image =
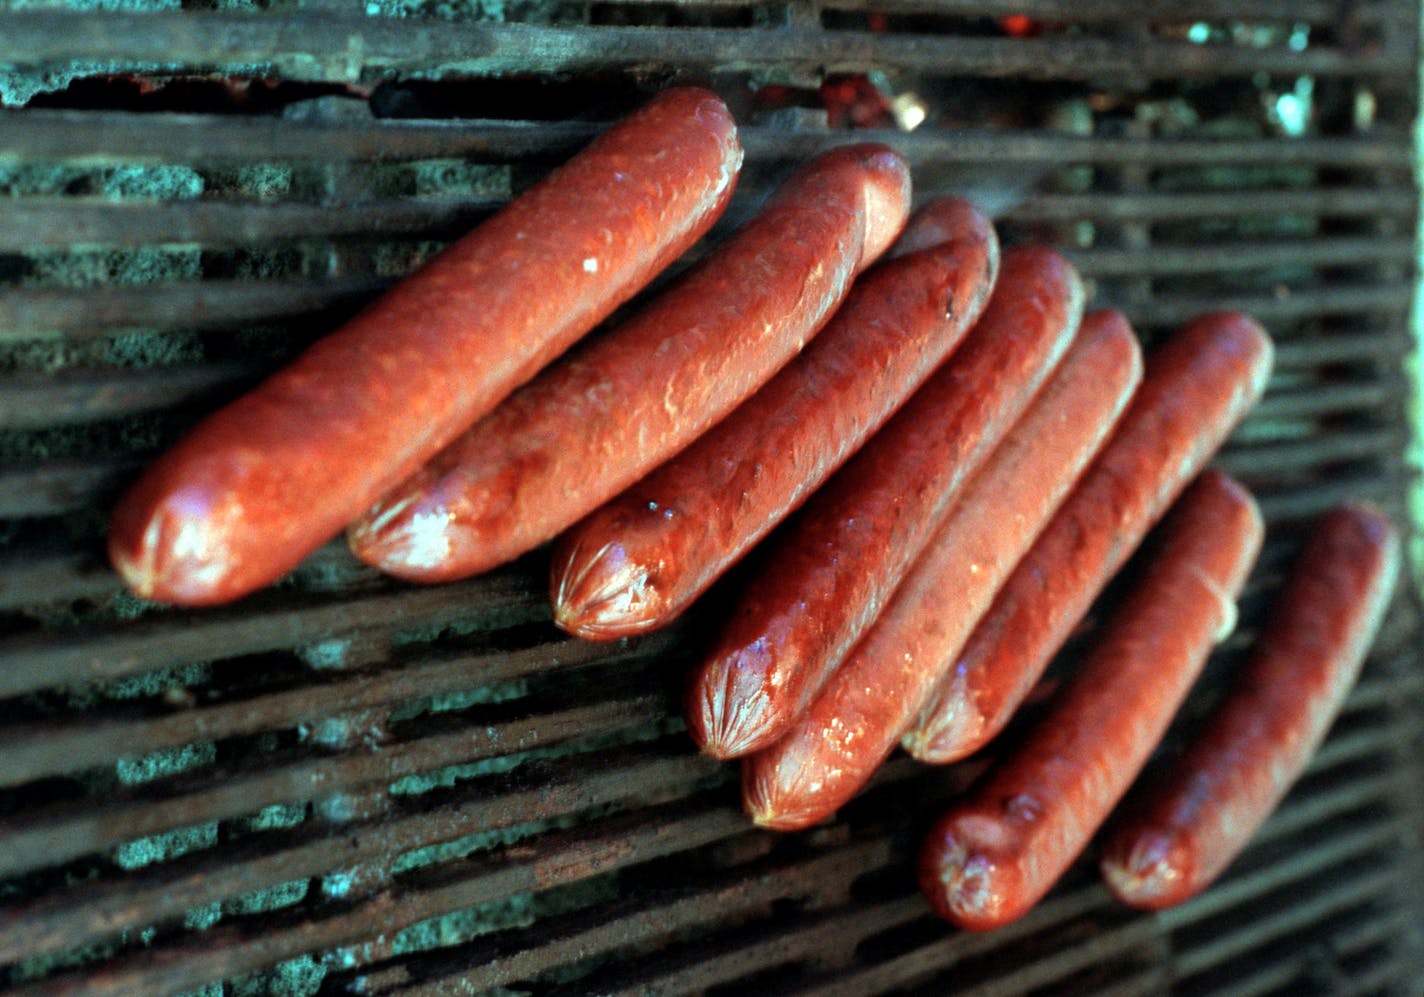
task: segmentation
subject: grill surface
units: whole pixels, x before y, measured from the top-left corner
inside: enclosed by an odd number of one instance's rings
[[[923,96],[933,116],[914,133],[866,131],[910,156],[921,196],[968,188],[995,201],[1006,242],[1041,237],[1066,247],[1104,303],[1125,309],[1146,339],[1206,308],[1246,307],[1270,326],[1280,357],[1267,397],[1219,460],[1260,494],[1271,532],[1233,639],[1214,657],[1178,728],[1202,716],[1253,632],[1309,517],[1344,497],[1373,499],[1406,523],[1406,380],[1416,204],[1411,161],[1418,6],[1393,0],[924,0],[684,3],[377,0],[366,13],[331,1],[136,2],[156,10],[78,14],[53,2],[0,13],[0,385],[0,983],[20,992],[298,994],[353,991],[712,992],[1408,993],[1424,971],[1420,864],[1424,785],[1424,679],[1417,600],[1401,592],[1359,687],[1310,772],[1223,882],[1193,903],[1153,917],[1118,908],[1083,863],[1022,923],[985,936],[947,930],[912,891],[910,858],[926,823],[983,762],[930,771],[899,758],[834,822],[791,837],[752,832],[737,809],[734,769],[696,757],[676,715],[679,677],[718,624],[726,592],[714,593],[669,632],[613,646],[566,641],[548,622],[542,553],[471,582],[422,590],[380,579],[331,545],[278,587],[220,611],[165,610],[125,595],[101,558],[104,515],[120,486],[189,424],[272,369],[659,87],[680,80],[713,85],[744,121],[749,168],[731,213],[743,217],[788,164],[839,141],[810,99],[827,74],[864,74]],[[774,84],[801,95],[798,108],[766,109],[751,94]],[[1036,17],[1034,37],[1008,37],[998,17]]]

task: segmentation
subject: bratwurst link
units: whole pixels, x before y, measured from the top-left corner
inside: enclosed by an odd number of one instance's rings
[[[997,590],[1108,434],[1142,376],[1137,338],[1120,314],[1100,311],[1087,317],[1062,362],[1022,416],[969,482],[870,630],[782,739],[747,760],[743,770],[745,807],[759,825],[782,830],[800,829],[827,817],[860,790],[892,750],[958,652]]]
[[[1335,508],[1316,525],[1243,670],[1203,732],[1169,768],[1149,781],[1108,835],[1101,864],[1109,888],[1123,903],[1156,910],[1184,901],[1210,884],[1237,856],[1305,768],[1343,704],[1382,621],[1400,569],[1400,541],[1386,515],[1369,505],[1347,505]]]
[[[999,258],[997,239],[989,221],[965,200],[950,197],[931,203],[912,218],[891,253],[899,258],[880,264],[857,281],[844,305],[808,348],[754,395],[686,449],[564,534],[554,552],[550,588],[556,621],[564,629],[584,638],[603,639],[639,633],[667,624],[839,467],[933,371],[979,317],[996,280]],[[899,249],[908,240],[924,248],[903,256]]]
[[[488,570],[552,538],[697,438],[790,361],[834,313],[858,273],[886,250],[904,224],[910,201],[909,167],[897,153],[879,144],[835,148],[799,168],[745,227],[619,327],[560,361],[516,393],[378,503],[350,529],[350,545],[360,559],[398,577],[425,582],[453,580]]]
[[[739,598],[728,626],[689,686],[686,709],[689,731],[709,755],[734,758],[772,743],[786,730],[876,617],[969,478],[1021,413],[1059,361],[1080,321],[1083,294],[1077,273],[1063,257],[1039,246],[1005,252],[1000,277],[983,316],[953,355],[771,541],[766,562],[775,568],[755,577]]]
[[[723,103],[705,90],[670,89],[595,140],[589,147],[254,390],[204,421],[148,469],[116,507],[109,531],[109,557],[132,590],[149,599],[197,605],[226,602],[277,580],[614,310],[703,235],[730,199],[742,156],[733,121]]]
[[[1162,543],[1136,588],[1105,625],[1086,658],[1044,716],[929,832],[918,867],[922,891],[938,913],[962,927],[983,931],[1015,920],[1035,905],[1086,846],[1160,740],[1214,645],[1235,626],[1235,599],[1259,551],[1263,534],[1260,515],[1249,493],[1223,474],[1210,470],[1185,493],[1163,528]]]
[[[1273,348],[1265,331],[1242,313],[1214,313],[1197,318],[1172,335],[1148,357],[1143,383],[1111,438],[996,597],[935,696],[903,743],[921,761],[950,762],[970,755],[1002,730],[1091,603],[1193,476],[1199,472],[1261,395],[1271,368]]]

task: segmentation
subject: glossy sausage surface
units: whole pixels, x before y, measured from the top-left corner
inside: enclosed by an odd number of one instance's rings
[[[1400,543],[1386,515],[1369,505],[1346,505],[1331,511],[1315,527],[1241,674],[1203,731],[1174,763],[1148,780],[1106,837],[1101,866],[1110,890],[1126,904],[1156,910],[1179,903],[1204,889],[1233,861],[1304,770],[1351,689],[1385,613],[1400,569]]]
[[[963,484],[1021,413],[1062,356],[1081,318],[1082,288],[1075,270],[1058,254],[1040,247],[1022,247],[1004,254],[1000,276],[984,314],[956,352],[846,465],[813,495],[766,549],[766,570],[749,583],[711,655],[693,675],[685,705],[689,731],[707,753],[723,758],[744,755],[777,739],[802,712],[820,685],[874,620],[951,505]]]
[[[1187,483],[1200,471],[1263,391],[1272,364],[1272,345],[1262,327],[1241,313],[1213,313],[1190,322],[1150,354],[1141,387],[1109,441],[1004,586],[948,676],[905,739],[905,748],[923,761],[949,762],[972,754],[1003,728],[1097,595]]]
[[[401,578],[432,583],[465,577],[499,565],[552,538],[694,440],[789,362],[828,319],[849,289],[853,276],[885,250],[903,226],[909,203],[909,170],[903,158],[885,146],[865,144],[833,149],[799,168],[745,227],[625,322],[551,366],[377,503],[349,531],[350,546],[361,560]]]
[[[1087,317],[1062,362],[1028,408],[968,484],[873,626],[782,739],[744,762],[744,805],[757,824],[781,830],[797,830],[827,817],[859,791],[892,750],[958,652],[994,594],[1108,434],[1141,377],[1141,356],[1135,335],[1120,314],[1098,312]]]
[[[991,223],[966,200],[951,198],[931,203],[912,217],[901,238],[926,244],[919,251],[879,265],[858,280],[841,308],[801,355],[696,442],[569,530],[555,547],[550,586],[556,620],[562,628],[584,638],[605,639],[643,632],[668,623],[845,461],[931,373],[980,316],[998,274],[998,243]]]
[[[1165,526],[1163,541],[1139,583],[1115,613],[1046,716],[936,823],[922,847],[919,869],[921,889],[938,914],[967,929],[984,931],[1007,924],[1026,913],[1051,887],[1085,847],[1160,740],[1214,644],[1229,633],[1235,621],[1234,600],[1260,549],[1262,529],[1255,503],[1244,489],[1217,471],[1209,471],[1184,494]]]
[[[720,99],[700,89],[671,89],[601,135],[586,149],[251,392],[202,422],[144,473],[114,510],[109,535],[109,556],[129,587],[146,598],[193,605],[225,602],[277,580],[617,307],[695,242],[722,212],[732,192],[742,156],[733,121]]]

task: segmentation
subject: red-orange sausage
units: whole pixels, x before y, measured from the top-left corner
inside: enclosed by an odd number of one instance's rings
[[[1248,492],[1218,472],[1210,471],[1185,494],[1165,526],[1164,541],[1140,583],[1115,614],[1046,717],[934,825],[922,849],[919,868],[921,890],[940,915],[969,930],[988,930],[1017,919],[1037,902],[1081,852],[1158,743],[1215,642],[1229,633],[1234,621],[1234,600],[1259,551],[1262,530],[1259,514]]]
[[[689,730],[707,753],[724,758],[742,755],[771,743],[787,729],[830,673],[869,626],[946,513],[962,485],[1023,410],[1060,358],[1078,324],[1082,307],[1082,285],[1070,264],[1051,250],[1029,246],[1005,253],[999,281],[983,316],[956,352],[862,449],[810,499],[784,532],[772,539],[765,572],[750,582],[716,648],[692,679],[686,706]]]
[[[1120,314],[1100,312],[1088,316],[1063,361],[1023,415],[966,486],[943,523],[870,630],[782,739],[746,760],[743,771],[744,805],[757,824],[781,830],[797,830],[827,817],[860,790],[891,751],[947,669],[999,587],[1108,434],[1141,377],[1141,359],[1136,337]]]
[[[726,106],[706,91],[682,88],[666,92],[597,139],[581,153],[249,394],[204,421],[152,466],[122,499],[111,518],[109,556],[130,587],[144,597],[177,603],[210,604],[230,600],[277,580],[635,292],[697,240],[720,214],[731,195],[743,153]]]
[[[842,464],[930,374],[981,314],[998,272],[998,243],[991,223],[966,200],[950,198],[931,203],[911,218],[901,239],[917,239],[928,229],[935,240],[920,251],[880,265],[857,281],[843,306],[802,355],[693,444],[564,534],[554,552],[550,589],[557,624],[584,638],[605,639],[643,632],[668,623]]]
[[[903,743],[920,760],[950,762],[975,752],[1003,728],[1091,602],[1189,480],[1196,475],[1263,391],[1271,365],[1272,346],[1264,331],[1250,318],[1237,312],[1201,316],[1171,337],[1149,357],[1142,386],[1107,444],[1002,589],[953,668]]]
[[[799,169],[748,225],[683,278],[611,333],[551,367],[379,501],[349,531],[350,546],[360,559],[394,575],[424,582],[451,580],[487,570],[548,540],[681,449],[730,411],[794,356],[830,316],[857,273],[885,250],[904,224],[909,202],[909,168],[900,156],[883,145],[855,145],[832,150]]]
[[[1385,515],[1371,506],[1351,505],[1335,509],[1315,528],[1245,668],[1205,730],[1170,768],[1145,782],[1139,803],[1126,809],[1108,834],[1100,867],[1111,890],[1122,902],[1145,909],[1158,909],[1182,902],[1206,887],[1231,863],[1300,775],[1332,723],[1354,681],[1384,616],[1400,567],[1400,541]]]

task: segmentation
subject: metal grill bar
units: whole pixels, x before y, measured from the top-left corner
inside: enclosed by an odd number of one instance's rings
[[[76,373],[56,378],[27,375],[0,379],[0,430],[29,428],[110,418],[175,406],[211,397],[214,391],[254,380],[259,371],[253,365],[213,364],[183,368],[172,367],[121,373]]]
[[[1386,944],[1410,928],[1408,916],[1404,911],[1380,917],[1367,919],[1354,926],[1346,926],[1332,933],[1329,942],[1331,951],[1344,955]],[[1286,957],[1252,972],[1234,974],[1229,986],[1232,994],[1239,997],[1276,992],[1298,992],[1302,982],[1302,964],[1298,954]],[[1408,970],[1396,960],[1391,960],[1369,973],[1349,980],[1350,992],[1354,994],[1397,993],[1407,990]],[[1392,981],[1397,986],[1387,987]]]
[[[828,0],[822,7],[845,10],[906,10],[923,11],[928,6],[937,14],[984,18],[1020,15],[1051,21],[1071,22],[1125,21],[1135,25],[1157,22],[1179,24],[1186,20],[1236,19],[1332,25],[1349,16],[1371,21],[1387,15],[1387,8],[1380,4],[1360,4],[1348,10],[1332,0],[1292,2],[1288,0],[1253,0],[1247,3],[1235,3],[1230,0],[1191,0],[1175,5],[1134,4],[1129,0],[1092,0],[1080,3],[1069,0],[985,0],[935,0],[930,4],[905,2],[888,5],[868,0]],[[724,0],[728,3],[742,4],[746,0]],[[647,0],[621,0],[630,4]]]
[[[219,163],[233,159],[295,162],[392,161],[458,157],[494,162],[565,157],[590,140],[600,128],[593,124],[467,120],[437,121],[301,122],[276,118],[211,118],[182,115],[33,110],[24,112],[0,111],[0,159],[109,163]],[[955,128],[909,133],[870,129],[855,132],[856,139],[891,144],[917,165],[934,162],[1001,164],[1008,161],[1051,168],[1068,164],[1182,166],[1314,165],[1331,168],[1394,171],[1405,181],[1410,169],[1408,135],[1380,124],[1371,135],[1284,141],[1272,139],[1168,139],[1150,144],[1107,136],[1084,137],[1029,131],[995,133]],[[749,164],[801,159],[847,140],[844,131],[791,131],[752,124],[739,130]],[[1394,203],[1402,215],[1414,211],[1405,188]]]
[[[366,201],[329,206],[198,203],[190,205],[104,204],[39,199],[19,200],[7,207],[6,227],[0,233],[0,250],[24,251],[52,245],[72,248],[264,243],[279,239],[358,234],[364,238],[395,235],[443,239],[464,230],[504,202]],[[1166,276],[1294,266],[1356,266],[1413,261],[1413,242],[1406,238],[1326,238],[1313,240],[1235,242],[1229,255],[1214,246],[1156,244],[1149,256],[1118,249],[1072,249],[1073,262],[1088,276]],[[1041,220],[1056,215],[1059,221],[1239,217],[1248,214],[1317,214],[1375,213],[1384,197],[1408,200],[1408,191],[1342,190],[1299,192],[1262,191],[1159,198],[1138,215],[1130,214],[1134,205],[1117,199],[1111,201],[1037,197],[1010,214],[1012,218]]]
[[[714,936],[705,942],[677,947],[663,953],[661,958],[636,973],[597,977],[587,982],[602,995],[676,993],[733,981],[745,974],[748,963],[767,969],[793,964],[819,961],[827,953],[849,953],[862,941],[871,925],[875,931],[891,931],[925,916],[925,903],[917,893],[878,902],[859,904],[828,911],[819,911],[771,924],[759,923]]]
[[[1348,51],[1322,49],[1243,48],[1138,37],[1118,40],[1067,35],[1045,39],[1018,39],[892,35],[821,30],[615,27],[565,28],[506,24],[428,23],[414,20],[296,14],[264,18],[215,14],[94,14],[78,20],[64,13],[21,10],[5,14],[0,61],[33,66],[91,59],[122,65],[192,65],[241,76],[254,65],[296,81],[355,84],[369,72],[438,74],[573,73],[629,68],[675,60],[683,67],[740,70],[805,63],[833,72],[899,69],[948,75],[1056,80],[1169,78],[1186,79],[1262,72],[1298,76],[1405,74],[1414,68],[1399,44]]]
[[[1281,190],[1150,193],[1111,195],[1099,193],[1032,196],[1005,214],[1006,220],[1019,222],[1092,220],[1102,222],[1155,222],[1276,216],[1347,216],[1403,213],[1413,211],[1407,189],[1319,187],[1306,190]]]
[[[493,629],[525,622],[541,622],[550,618],[546,597],[533,578],[519,571],[500,571],[466,583],[431,588],[398,590],[305,603],[273,597],[246,600],[240,609],[196,614],[169,613],[151,623],[138,622],[119,629],[70,632],[64,635],[24,636],[0,641],[0,696],[12,696],[56,686],[96,681],[208,658],[214,648],[221,648],[226,657],[311,645],[340,635],[417,626],[435,626],[457,622]],[[472,623],[471,610],[479,614]]]
[[[1352,432],[1346,431],[1334,436],[1308,439],[1293,443],[1284,442],[1275,444],[1236,448],[1219,456],[1214,463],[1229,473],[1240,476],[1276,474],[1282,472],[1307,470],[1334,462],[1371,459],[1396,460],[1407,444],[1407,436],[1396,427]]]
[[[1344,266],[1353,267],[1384,263],[1408,264],[1413,258],[1414,247],[1411,239],[1323,238],[1306,242],[1274,242],[1246,241],[1233,243],[1229,253],[1223,253],[1221,246],[1154,244],[1150,254],[1118,249],[1069,250],[1068,254],[1084,275],[1094,277],[1150,277],[1190,275],[1249,270],[1294,267]]]
[[[1299,930],[1354,905],[1368,902],[1373,895],[1389,889],[1393,885],[1392,870],[1383,868],[1371,873],[1342,877],[1343,882],[1308,899],[1298,899],[1288,908],[1272,916],[1254,919],[1248,932],[1235,925],[1213,942],[1179,953],[1178,958],[1179,981],[1226,962],[1273,938]],[[1397,828],[1395,834],[1387,837],[1381,843],[1397,840],[1399,832]]]
[[[158,330],[250,324],[362,303],[393,283],[393,279],[357,276],[309,281],[279,280],[187,283],[120,288],[72,289],[24,287],[10,291],[0,301],[0,344],[59,333],[74,341],[128,329]],[[1275,322],[1349,313],[1398,313],[1409,307],[1410,289],[1406,286],[1388,285],[1295,290],[1283,297],[1270,294],[1219,296],[1165,296],[1155,299],[1149,317],[1153,324],[1178,324],[1210,307],[1248,310],[1264,321]]]
[[[410,234],[451,236],[470,229],[481,217],[503,204],[502,199],[361,201],[358,209],[350,203],[335,205],[198,202],[192,203],[90,202],[79,199],[29,198],[6,204],[6,224],[0,234],[0,251],[25,252],[43,248],[131,247],[149,245],[199,245],[264,244],[283,239],[306,239],[339,235],[358,235],[364,238]]]
[[[108,492],[114,484],[129,475],[140,463],[139,455],[131,457],[96,461],[59,460],[0,472],[0,517],[8,519],[52,515],[65,512],[91,504],[97,495]],[[8,593],[10,589],[0,574],[0,593]]]
[[[391,279],[357,276],[324,278],[319,281],[283,280],[243,280],[84,289],[22,287],[8,291],[0,304],[0,344],[62,331],[66,338],[78,340],[128,329],[153,330],[241,325],[308,314],[368,299],[391,284]]]
[[[821,884],[845,882],[860,872],[883,865],[889,857],[871,845],[839,849],[806,862],[770,872],[760,865],[729,881],[721,876],[715,884],[670,889],[667,896],[621,905],[597,923],[568,930],[556,924],[541,933],[540,945],[511,956],[498,942],[476,948],[471,959],[460,959],[453,973],[441,974],[439,959],[412,978],[422,981],[415,992],[434,993],[453,986],[490,989],[536,975],[543,970],[621,946],[634,945],[707,922],[711,914],[727,920],[772,901],[806,897],[826,888]],[[788,890],[787,878],[795,878],[796,886]]]

